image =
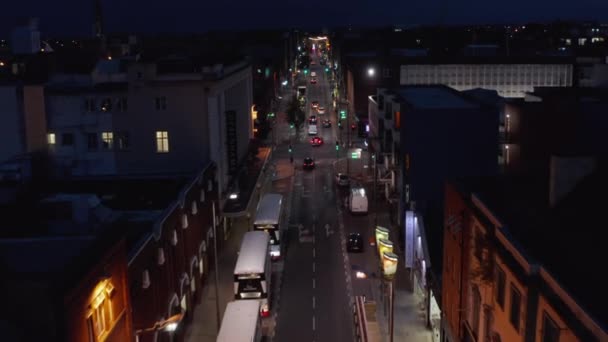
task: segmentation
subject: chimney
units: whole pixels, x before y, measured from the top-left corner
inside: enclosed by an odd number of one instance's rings
[[[575,188],[580,181],[595,170],[596,166],[596,162],[594,158],[590,157],[569,157],[551,156],[550,165],[549,203],[552,208],[563,198]]]

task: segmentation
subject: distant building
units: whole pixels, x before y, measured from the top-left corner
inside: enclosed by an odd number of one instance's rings
[[[40,84],[25,84],[15,81],[11,81],[0,84],[0,103],[2,104],[0,134],[2,141],[0,145],[0,179],[14,179],[25,180],[32,176],[31,156],[36,154],[39,158],[46,150],[46,114],[44,94],[44,86]]]
[[[402,63],[400,70],[400,85],[420,85],[443,84],[460,91],[478,88],[496,90],[500,96],[508,98],[521,98],[528,92],[533,91],[535,87],[573,87],[573,62],[562,59],[506,58],[471,58],[466,59],[452,58],[444,61],[434,60],[413,60]]]
[[[524,99],[510,100],[506,102],[501,130],[500,163],[505,172],[515,174],[535,174],[544,179],[548,178],[548,167],[551,155],[582,156],[593,156],[608,155],[608,139],[605,133],[608,128],[608,122],[605,114],[608,109],[608,90],[604,89],[578,88],[537,88],[536,91],[528,93]]]
[[[32,18],[25,24],[14,28],[11,34],[11,52],[16,55],[35,54],[41,51],[41,45],[40,32],[38,28],[38,19]]]
[[[608,191],[605,165],[579,175],[559,191],[562,195],[555,201],[551,200],[546,190],[538,187],[538,183],[525,178],[482,179],[453,182],[446,187],[446,216],[444,234],[442,309],[443,337],[448,341],[608,341],[608,319],[605,308],[607,304],[603,283],[590,280],[589,275],[601,270],[607,257],[603,240],[597,238],[596,225],[604,219],[601,201],[595,200]],[[554,188],[559,188],[558,183],[552,182]]]

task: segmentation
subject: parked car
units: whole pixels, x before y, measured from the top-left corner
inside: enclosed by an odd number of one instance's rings
[[[350,233],[348,237],[347,244],[347,252],[356,252],[360,253],[364,251],[364,246],[363,237],[358,233]]]

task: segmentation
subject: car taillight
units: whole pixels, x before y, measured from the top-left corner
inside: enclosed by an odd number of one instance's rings
[[[270,315],[270,314],[269,310],[265,308],[266,309],[262,309],[260,312],[261,317],[269,317]]]

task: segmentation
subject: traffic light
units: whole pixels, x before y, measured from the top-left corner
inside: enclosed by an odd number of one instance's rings
[[[327,67],[325,67],[325,72],[329,72],[329,68]]]
[[[339,141],[336,141],[335,146],[336,151],[340,150],[339,149]]]
[[[346,119],[346,110],[340,110],[340,119]]]
[[[290,128],[294,128],[294,124],[292,123],[290,123]]]
[[[308,73],[308,69],[304,69],[304,74],[307,75]]]
[[[293,152],[291,143],[288,148],[289,153],[292,153]]]

